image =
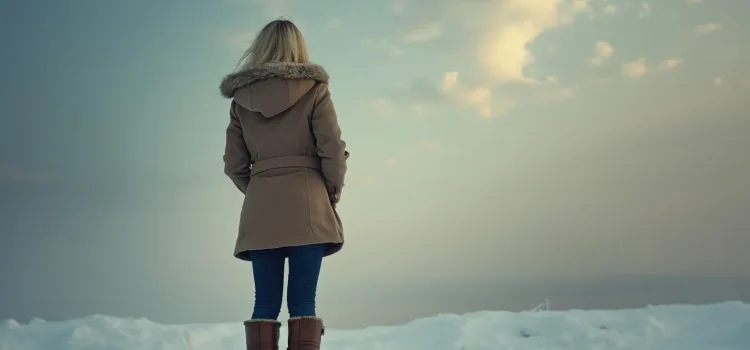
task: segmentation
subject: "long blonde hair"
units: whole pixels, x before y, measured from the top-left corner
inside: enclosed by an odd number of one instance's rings
[[[303,35],[297,26],[289,20],[283,19],[277,19],[267,24],[257,35],[250,46],[241,57],[237,65],[237,70],[243,70],[255,68],[270,62],[309,63],[308,50]]]

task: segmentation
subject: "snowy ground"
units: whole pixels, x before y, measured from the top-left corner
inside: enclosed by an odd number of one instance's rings
[[[404,325],[389,327],[375,327],[359,330],[327,330],[323,343],[323,350],[398,350],[480,350],[569,349],[573,350],[600,349],[716,350],[721,349],[750,350],[750,304],[730,302],[718,304],[695,306],[688,305],[658,306],[641,309],[610,311],[545,311],[516,313],[487,311],[460,315],[442,315],[413,321]],[[216,324],[164,325],[144,319],[128,319],[97,315],[84,318],[60,322],[47,322],[36,319],[24,325],[10,319],[0,323],[0,350],[205,350],[245,349],[242,323]],[[282,340],[286,335],[286,330],[282,327]]]

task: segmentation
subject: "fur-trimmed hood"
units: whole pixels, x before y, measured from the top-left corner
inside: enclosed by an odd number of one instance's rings
[[[258,112],[268,119],[290,108],[314,87],[318,82],[327,83],[329,78],[323,67],[315,64],[281,63],[268,63],[263,66],[230,74],[224,78],[220,86],[220,91],[225,98],[233,98],[234,102],[251,111]]]
[[[311,80],[319,82],[328,83],[329,77],[327,73],[323,67],[317,64],[281,63],[275,62],[273,63],[268,63],[260,67],[233,73],[225,76],[221,83],[220,88],[221,94],[226,98],[232,98],[237,90],[259,81],[273,78],[277,78],[285,80]]]

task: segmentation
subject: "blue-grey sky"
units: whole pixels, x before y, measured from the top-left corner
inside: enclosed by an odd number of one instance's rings
[[[742,0],[535,0],[282,1],[278,0],[154,1],[28,1],[0,4],[0,318],[68,319],[95,313],[149,318],[161,322],[240,321],[252,312],[253,291],[251,266],[232,257],[242,197],[222,172],[222,152],[229,105],[218,93],[219,79],[231,71],[255,32],[268,21],[283,15],[293,18],[305,33],[313,60],[330,71],[332,94],[351,155],[345,192],[340,208],[348,239],[343,251],[325,261],[319,289],[319,313],[335,328],[401,322],[418,316],[483,309],[527,310],[549,297],[556,308],[628,307],[646,304],[750,299],[750,65],[750,2]]]

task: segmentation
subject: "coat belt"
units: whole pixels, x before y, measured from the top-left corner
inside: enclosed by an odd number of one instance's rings
[[[260,160],[253,163],[251,169],[251,176],[255,175],[261,172],[273,169],[293,167],[303,167],[317,169],[321,169],[321,161],[319,157],[309,156],[284,156],[280,157],[276,157]]]

